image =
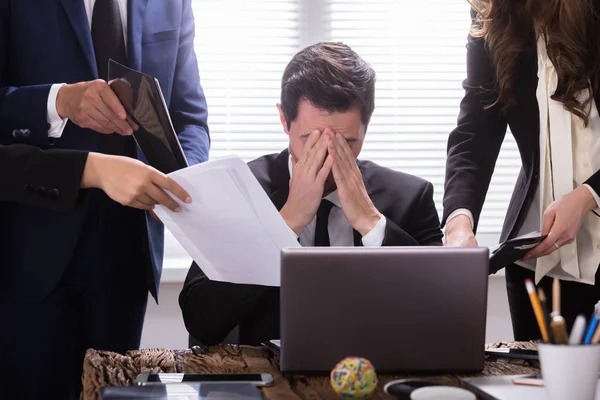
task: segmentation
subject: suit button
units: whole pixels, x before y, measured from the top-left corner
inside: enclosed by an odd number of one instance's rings
[[[28,184],[24,186],[24,188],[27,193],[32,194],[36,191],[35,190],[33,186]]]
[[[14,129],[12,132],[12,136],[15,138],[19,137],[21,134],[20,130],[18,129]]]
[[[24,129],[23,131],[22,129],[22,133],[23,137],[29,137],[31,133],[32,132],[28,129]]]
[[[48,191],[48,196],[53,199],[59,199],[60,197],[60,191],[57,189],[53,188]]]
[[[41,197],[46,197],[48,194],[48,190],[43,186],[39,186],[37,189],[37,194]]]

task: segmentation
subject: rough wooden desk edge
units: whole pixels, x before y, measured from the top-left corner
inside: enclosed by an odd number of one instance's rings
[[[273,386],[262,390],[266,399],[339,399],[330,386],[328,376],[282,375],[279,370],[279,358],[264,347],[236,346],[213,346],[178,350],[160,349],[145,349],[128,352],[124,355],[91,349],[87,351],[84,363],[82,399],[87,400],[100,399],[100,388],[104,386],[123,386],[134,385],[137,374],[144,373],[177,372],[220,373],[269,373],[273,375],[275,382]],[[540,372],[535,364],[518,360],[510,360],[487,356],[484,370],[478,374],[461,374],[427,375],[426,379],[449,385],[460,385],[460,377],[523,374],[528,374]],[[500,342],[487,344],[485,348],[497,348],[501,347],[529,349],[537,349],[537,342]],[[418,375],[379,375],[380,384],[372,399],[389,399],[382,391],[383,385],[392,380]]]

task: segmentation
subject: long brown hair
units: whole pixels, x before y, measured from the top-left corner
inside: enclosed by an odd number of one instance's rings
[[[589,119],[590,103],[599,89],[600,79],[600,20],[593,0],[467,0],[471,4],[477,15],[471,29],[471,36],[484,38],[495,65],[498,95],[498,99],[505,111],[516,104],[515,88],[518,77],[519,56],[529,48],[535,48],[536,32],[545,38],[548,55],[556,70],[558,78],[558,86],[551,99],[563,103],[565,109],[580,117],[587,126]],[[579,92],[585,89],[590,89],[590,98],[578,98]]]

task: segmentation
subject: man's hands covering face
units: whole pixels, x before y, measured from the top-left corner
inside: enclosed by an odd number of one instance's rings
[[[290,228],[299,236],[306,226],[314,219],[324,193],[324,189],[327,178],[332,172],[338,190],[338,194],[343,212],[350,225],[363,236],[369,233],[380,220],[382,216],[374,206],[365,188],[362,176],[350,147],[342,135],[337,134],[326,128],[323,132],[313,131],[308,138],[303,154],[297,162],[292,158],[293,167],[288,199],[281,211],[282,216]]]
[[[334,161],[332,170],[334,179],[337,186],[339,198],[344,215],[352,227],[363,236],[367,235],[377,224],[380,220],[382,216],[373,204],[365,188],[362,176],[353,153],[344,137],[339,134],[333,134],[333,138],[329,144],[329,154],[333,155]]]
[[[324,185],[334,163],[333,156],[328,154],[328,147],[332,137],[315,129],[308,137],[303,154],[296,163],[292,156],[292,175],[288,199],[280,213],[288,225],[298,236],[313,219],[319,207],[324,191]]]

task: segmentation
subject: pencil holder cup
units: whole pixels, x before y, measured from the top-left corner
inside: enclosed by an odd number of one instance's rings
[[[564,345],[540,344],[538,348],[542,376],[547,395],[550,400],[592,400],[596,399],[596,393],[600,371],[600,345]]]

